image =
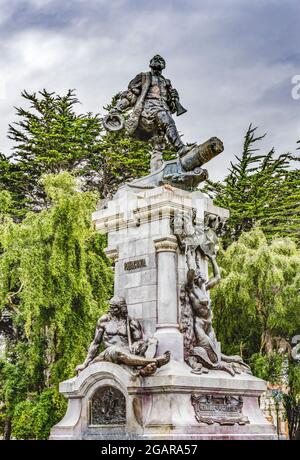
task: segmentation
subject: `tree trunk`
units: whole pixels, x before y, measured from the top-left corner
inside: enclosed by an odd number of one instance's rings
[[[4,425],[4,434],[3,439],[6,440],[10,440],[11,436],[11,430],[12,426],[11,425],[11,419],[10,417],[6,419]]]

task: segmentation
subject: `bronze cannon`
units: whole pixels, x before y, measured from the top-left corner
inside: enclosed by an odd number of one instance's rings
[[[167,161],[165,161],[160,169],[151,174],[126,184],[128,186],[139,189],[152,188],[166,184],[189,191],[194,190],[198,184],[208,178],[208,174],[207,170],[202,168],[202,166],[222,152],[224,148],[222,143],[217,137],[213,137],[202,144],[192,146],[190,150],[184,155],[182,157]]]

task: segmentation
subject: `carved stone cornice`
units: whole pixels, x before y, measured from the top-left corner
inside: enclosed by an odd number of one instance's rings
[[[154,243],[155,247],[157,253],[162,252],[176,252],[178,246],[177,239],[175,236],[170,235],[170,236],[154,239]]]
[[[104,251],[106,255],[112,262],[114,265],[117,261],[118,262],[119,253],[118,249],[112,249],[106,248]]]
[[[129,192],[125,187],[120,189],[117,195],[107,203],[107,207],[99,210],[93,213],[93,221],[98,232],[105,233],[118,232],[126,228],[134,228],[140,225],[152,222],[171,219],[175,213],[191,212],[195,206],[196,201],[200,202],[197,219],[203,219],[203,213],[210,213],[225,218],[229,216],[228,210],[222,208],[216,207],[211,199],[198,192],[191,193],[186,191],[174,188],[172,192],[162,187],[156,187],[155,189],[140,191],[139,193]],[[126,202],[126,195],[129,196]],[[128,210],[126,207],[128,203]]]

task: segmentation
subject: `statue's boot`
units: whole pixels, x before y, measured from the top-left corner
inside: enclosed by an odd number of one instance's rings
[[[187,153],[197,145],[196,143],[190,144],[184,144],[182,141],[175,124],[173,121],[166,126],[166,135],[170,143],[174,146],[177,151],[178,156],[180,157],[186,154]]]

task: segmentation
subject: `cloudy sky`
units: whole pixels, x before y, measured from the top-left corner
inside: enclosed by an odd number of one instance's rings
[[[268,135],[261,145],[265,150],[275,146],[277,152],[293,151],[300,136],[300,99],[293,99],[291,78],[300,74],[300,0],[166,0],[0,0],[0,150],[7,154],[12,146],[7,138],[7,125],[16,119],[14,107],[22,105],[21,90],[38,91],[44,88],[63,94],[69,88],[75,88],[82,105],[77,109],[81,112],[100,112],[116,92],[125,89],[130,79],[140,72],[148,70],[149,58],[158,53],[164,56],[167,62],[165,74],[179,91],[182,103],[189,111],[176,120],[186,142],[203,142],[213,135],[223,139],[225,147],[223,154],[207,164],[212,179],[222,179],[234,155],[240,152],[245,131],[251,122]]]

